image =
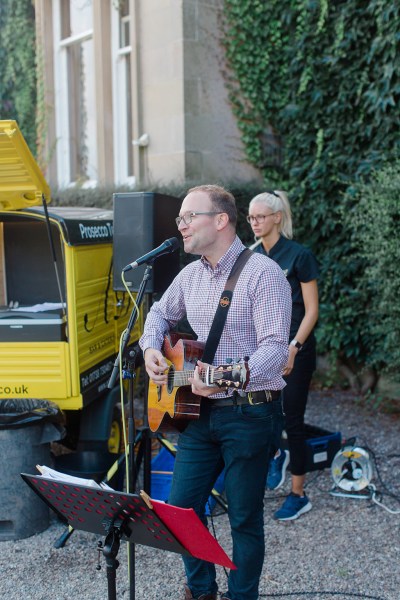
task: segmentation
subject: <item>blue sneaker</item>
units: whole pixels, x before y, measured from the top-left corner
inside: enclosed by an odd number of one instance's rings
[[[285,480],[286,471],[289,461],[289,452],[281,449],[279,455],[275,457],[270,461],[268,473],[267,478],[267,488],[271,490],[277,489],[281,487]]]
[[[274,519],[281,520],[279,521],[294,520],[298,518],[298,517],[312,509],[312,505],[307,496],[305,495],[302,497],[295,493],[291,492],[287,497],[284,503],[280,509],[274,513]]]

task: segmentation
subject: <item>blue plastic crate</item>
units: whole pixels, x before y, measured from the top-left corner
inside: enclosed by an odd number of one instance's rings
[[[158,454],[152,458],[151,463],[151,470],[154,471],[169,472],[170,474],[173,470],[175,458],[173,454],[163,446],[162,446]]]
[[[172,453],[163,447],[162,447],[157,455],[151,460],[151,497],[158,500],[167,501],[172,483],[172,475],[175,459]]]
[[[314,426],[306,425],[307,436],[306,445],[306,471],[310,472],[323,469],[330,467],[334,457],[341,447],[342,437],[340,432],[330,432],[324,429]]]
[[[172,481],[172,475],[174,464],[174,457],[169,451],[162,447],[159,453],[151,460],[151,497],[157,500],[167,501],[170,492]],[[224,470],[218,478],[213,487],[220,493],[222,493],[224,486]],[[206,506],[206,514],[210,515],[214,508],[216,503],[215,499],[211,494]]]
[[[317,470],[321,470],[330,467],[335,454],[340,450],[342,439],[341,432],[332,432],[313,425],[305,424],[305,428],[307,437],[306,442],[306,472],[311,472]],[[288,450],[287,438],[282,437],[282,447]],[[290,469],[290,461],[287,469]]]

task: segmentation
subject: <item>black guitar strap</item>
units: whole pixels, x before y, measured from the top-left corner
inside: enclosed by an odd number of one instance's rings
[[[253,253],[247,247],[238,257],[233,266],[227,281],[224,291],[222,292],[218,307],[214,317],[206,343],[202,359],[202,362],[212,364],[220,339],[225,323],[232,298],[234,289],[240,274],[247,261]]]

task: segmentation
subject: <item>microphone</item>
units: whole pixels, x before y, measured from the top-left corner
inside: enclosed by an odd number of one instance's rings
[[[158,247],[152,250],[135,261],[129,264],[123,268],[122,273],[136,268],[141,265],[145,263],[151,262],[160,256],[171,253],[179,248],[179,243],[178,238],[174,237],[166,240]]]

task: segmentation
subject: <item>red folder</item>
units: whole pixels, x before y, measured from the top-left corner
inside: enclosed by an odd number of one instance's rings
[[[160,519],[169,529],[182,546],[188,550],[192,556],[210,562],[232,569],[236,569],[236,567],[216,540],[210,533],[200,520],[193,509],[184,509],[151,499],[150,501],[154,511]]]

